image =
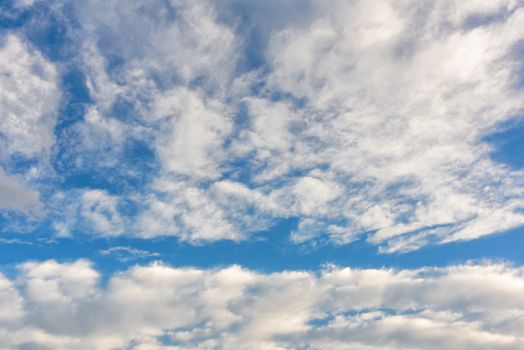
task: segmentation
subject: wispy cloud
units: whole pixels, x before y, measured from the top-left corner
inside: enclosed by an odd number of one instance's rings
[[[0,243],[9,245],[13,244],[24,245],[33,245],[34,243],[30,241],[18,239],[16,238],[6,239],[8,238],[0,238]]]
[[[126,246],[115,246],[105,249],[99,250],[98,255],[112,257],[118,260],[123,262],[127,262],[132,260],[143,259],[153,257],[158,257],[161,255],[156,252],[152,252],[142,249]]]

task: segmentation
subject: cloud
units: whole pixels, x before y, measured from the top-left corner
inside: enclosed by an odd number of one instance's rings
[[[151,98],[158,88],[167,87],[202,82],[211,89],[218,89],[230,83],[230,77],[237,61],[237,41],[231,28],[219,22],[212,4],[207,1],[190,1],[180,0],[147,2],[143,1],[123,5],[117,1],[107,1],[91,0],[78,5],[77,12],[84,31],[82,39],[85,43],[87,51],[85,57],[91,90],[96,99],[108,99],[106,95],[109,91],[109,97],[119,97],[145,99]],[[111,59],[122,62],[109,72],[105,69]]]
[[[177,268],[157,263],[144,266],[135,266],[111,276],[104,288],[99,284],[100,275],[88,261],[80,260],[69,263],[58,263],[54,261],[24,263],[20,265],[16,284],[4,277],[0,280],[0,315],[11,313],[2,325],[2,346],[12,348],[28,346],[58,349],[106,349],[130,347],[134,349],[209,349],[289,349],[293,348],[342,349],[349,345],[356,349],[402,349],[414,347],[418,349],[450,348],[457,349],[519,349],[523,346],[522,332],[524,325],[522,269],[501,264],[463,265],[412,270],[374,269],[357,269],[328,266],[318,273],[291,271],[263,274],[235,266],[206,270],[191,268]]]
[[[187,176],[194,179],[217,178],[220,174],[218,167],[224,156],[222,151],[225,140],[232,128],[232,121],[228,118],[226,108],[218,101],[206,101],[198,94],[183,88],[173,89],[157,95],[154,101],[153,114],[155,118],[166,119],[162,126],[165,131],[161,133],[156,143],[157,151],[163,164],[165,171]]]
[[[183,240],[197,242],[203,242],[224,239],[239,239],[241,234],[231,222],[227,220],[224,208],[217,204],[206,190],[185,181],[174,181],[167,179],[160,179],[154,184],[158,194],[151,194],[145,198],[145,205],[147,209],[142,212],[136,223],[136,227],[140,236],[145,237],[150,237],[171,235],[179,237]]]
[[[153,257],[159,257],[160,255],[159,253],[131,247],[127,246],[115,246],[100,250],[99,249],[98,254],[102,256],[108,256],[113,257],[119,261],[126,262],[137,259],[141,259]]]
[[[521,79],[524,6],[513,0],[474,1],[332,0],[260,1],[157,0],[149,1],[88,0],[71,4],[20,0],[4,14],[21,29],[12,29],[0,39],[0,220],[13,234],[19,216],[40,214],[38,227],[61,236],[139,237],[149,239],[167,235],[195,245],[222,240],[245,241],[283,221],[297,223],[288,236],[295,244],[346,244],[364,238],[382,253],[407,252],[428,245],[473,239],[524,225],[524,170],[507,166],[490,157],[495,149],[485,139],[522,114],[524,97]],[[325,266],[317,271],[260,272],[236,265],[211,268],[178,267],[159,262],[160,253],[120,244],[94,252],[100,262],[116,259],[128,267],[114,273],[87,260],[28,261],[9,266],[0,273],[0,348],[13,349],[384,349],[523,349],[524,341],[524,268],[490,261],[414,269]],[[50,63],[37,49],[63,39],[58,45],[74,47]],[[56,243],[51,236],[24,241],[9,235],[0,244],[39,245]],[[35,18],[39,28],[60,28],[43,34],[32,32]],[[33,40],[31,45],[21,37],[24,32]]]
[[[143,3],[117,11],[108,3],[89,3],[82,20],[91,34],[103,28],[109,31],[107,42],[96,39],[94,49],[106,61],[118,55],[123,61],[121,68],[90,74],[93,96],[106,96],[103,91],[111,91],[112,103],[98,102],[102,111],[119,98],[134,99],[136,109],[148,128],[162,170],[145,197],[146,205],[135,226],[142,236],[175,235],[190,241],[245,238],[255,230],[268,227],[266,218],[298,217],[299,224],[291,239],[300,242],[325,236],[344,244],[364,235],[383,252],[409,251],[428,244],[475,238],[523,225],[522,174],[490,159],[490,148],[482,138],[497,130],[499,124],[516,116],[523,107],[522,90],[514,88],[514,77],[518,66],[511,52],[522,38],[517,29],[524,18],[522,8],[513,2],[477,2],[466,5],[446,0],[418,7],[406,2],[358,1],[329,3],[311,2],[305,11],[283,23],[269,22],[258,29],[267,41],[263,47],[266,70],[239,76],[234,70],[242,44],[234,30],[218,20],[211,4],[174,2],[153,15]],[[245,190],[241,201],[257,213],[255,221],[239,213],[239,195],[216,195],[222,180]],[[136,38],[122,34],[131,30],[130,22],[147,24]],[[159,84],[154,76],[160,72],[179,78]],[[157,39],[160,35],[173,37],[169,45]],[[255,95],[251,87],[262,82],[264,87]],[[167,19],[173,9],[180,11],[174,20]],[[117,43],[119,51],[111,51],[108,42]],[[234,84],[217,84],[215,71],[219,72],[220,81]],[[202,74],[205,80],[188,83]],[[210,33],[199,27],[207,22]],[[236,116],[244,113],[245,121]]]
[[[42,152],[49,152],[55,141],[53,130],[56,123],[56,112],[60,94],[57,84],[57,72],[55,67],[44,59],[41,54],[31,49],[17,36],[10,34],[3,37],[0,46],[0,83],[2,87],[0,94],[0,115],[2,115],[2,122],[0,126],[0,140],[3,150],[1,157],[5,157],[16,152],[22,153],[28,156],[35,156]]]
[[[23,8],[33,6],[35,2],[35,0],[16,0],[14,6],[17,8]]]
[[[82,119],[60,129],[55,171],[66,177],[79,174],[100,180],[100,190],[110,197],[84,200],[67,220],[56,214],[52,224],[66,233],[66,222],[81,222],[99,234],[151,236],[173,235],[190,242],[248,239],[253,233],[266,230],[280,220],[295,218],[298,224],[289,237],[295,242],[326,241],[345,244],[362,237],[385,253],[410,251],[426,245],[468,240],[524,225],[524,187],[522,169],[513,169],[492,159],[492,147],[484,139],[523,112],[523,91],[518,82],[522,58],[516,52],[523,35],[518,31],[524,18],[522,5],[515,1],[463,2],[444,0],[414,5],[408,1],[310,1],[260,5],[234,0],[218,7],[210,1],[163,1],[126,3],[93,0],[79,3],[70,8],[79,24],[71,37],[80,50],[71,62],[84,75],[91,102]],[[31,93],[19,93],[8,111],[11,121],[1,130],[6,150],[32,155],[48,151],[54,143],[52,112],[56,106],[56,69],[14,36],[8,36],[2,52],[7,63],[6,84]],[[262,15],[274,7],[289,14],[267,19]],[[118,209],[130,200],[137,208],[127,213]],[[29,129],[38,137],[27,143]],[[15,53],[25,59],[10,62]],[[147,156],[135,151],[139,146]],[[60,188],[52,194],[58,199]],[[261,12],[249,14],[248,8]],[[251,18],[256,25],[245,24]]]
[[[269,98],[249,104],[252,121],[248,141],[239,138],[235,147],[247,154],[255,152],[271,160],[262,168],[259,161],[249,162],[248,167],[264,177],[252,177],[273,187],[270,193],[296,194],[296,186],[316,173],[339,189],[338,200],[322,203],[322,196],[330,191],[307,191],[305,196],[294,196],[292,202],[282,201],[281,213],[291,206],[297,209],[293,215],[316,226],[315,235],[308,229],[300,240],[326,235],[339,242],[347,242],[359,235],[365,235],[384,252],[407,251],[429,244],[476,238],[523,225],[522,172],[494,162],[490,157],[491,150],[482,138],[496,130],[501,123],[518,116],[522,109],[522,89],[514,87],[520,59],[511,54],[523,37],[516,29],[524,19],[523,9],[514,2],[473,3],[466,5],[444,0],[424,7],[412,6],[411,2],[355,1],[329,3],[315,2],[315,14],[304,21],[291,22],[270,37],[266,58],[270,68],[265,80],[267,94],[279,92],[283,101],[274,102]],[[268,140],[267,132],[281,140],[278,147],[269,148],[259,140]],[[257,122],[268,110],[275,122],[261,128]],[[336,234],[328,229],[334,222],[338,228]]]
[[[100,190],[90,190],[83,192],[82,197],[83,203],[82,214],[93,226],[98,231],[107,235],[117,235],[121,234],[123,230],[122,221],[117,207],[118,203],[116,198]]]
[[[17,323],[23,315],[23,299],[17,290],[13,282],[9,280],[2,275],[0,278],[0,324],[4,327],[9,327],[9,325]]]
[[[45,167],[54,142],[54,127],[56,123],[56,112],[60,95],[57,83],[57,69],[37,52],[29,47],[24,41],[14,34],[9,34],[1,38],[0,49],[0,112],[0,209],[9,212],[14,211],[28,215],[42,214],[43,205],[40,199],[40,194],[30,182],[39,177],[40,167]],[[26,172],[16,171],[17,175],[10,175],[9,163],[12,156],[20,156],[36,161]]]
[[[17,245],[33,245],[33,242],[14,238],[15,239],[9,239],[1,238],[0,241],[0,243],[8,245],[14,244]]]
[[[108,237],[115,237],[124,234],[127,225],[126,218],[122,213],[122,199],[120,196],[111,194],[104,190],[90,189],[78,190],[74,189],[69,191],[58,192],[50,199],[48,205],[53,217],[53,227],[57,235],[65,237],[77,234],[87,234]]]

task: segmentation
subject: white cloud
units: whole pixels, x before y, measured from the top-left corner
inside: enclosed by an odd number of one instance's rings
[[[210,89],[221,89],[224,85],[228,86],[237,58],[237,40],[232,29],[218,21],[216,14],[211,3],[207,1],[172,0],[168,1],[140,1],[123,5],[118,1],[108,1],[92,0],[78,4],[77,9],[81,22],[87,53],[84,58],[86,62],[91,91],[99,103],[107,107],[118,97],[125,98],[139,105],[151,99],[159,89],[172,87],[178,85],[186,86],[198,79],[202,79]],[[107,71],[108,59],[116,59],[123,63],[113,70]]]
[[[21,213],[33,215],[42,213],[43,206],[38,191],[29,183],[32,178],[40,176],[40,165],[45,166],[50,151],[55,141],[54,132],[54,127],[56,123],[56,111],[60,95],[57,83],[57,69],[37,52],[33,50],[16,35],[9,34],[1,37],[0,48],[0,187],[0,210],[15,211]],[[28,158],[40,161],[23,174],[12,176],[7,175],[3,169],[12,155],[21,153]]]
[[[136,259],[142,259],[152,257],[158,257],[161,255],[156,252],[152,252],[142,249],[126,246],[113,246],[106,249],[99,250],[98,254],[102,256],[108,256],[113,257],[118,260],[123,262],[127,262]]]
[[[120,160],[118,150],[129,137],[143,140],[155,151],[159,161],[159,176],[150,187],[141,190],[147,194],[137,200],[144,203],[145,211],[139,215],[133,227],[140,236],[176,235],[191,242],[229,238],[234,240],[241,236],[234,224],[226,220],[219,203],[209,202],[204,183],[220,177],[226,153],[223,146],[233,127],[232,112],[222,99],[225,86],[229,85],[237,57],[236,42],[233,30],[219,22],[211,4],[206,1],[174,1],[150,3],[142,2],[122,6],[119,2],[89,1],[77,7],[82,26],[82,38],[85,48],[84,58],[89,90],[97,104],[87,112],[85,122],[78,125],[77,130],[84,141],[82,147],[86,152],[79,158],[96,159],[100,163],[87,166],[117,166]],[[122,102],[131,105],[137,113],[137,120],[116,121],[112,109],[115,105]],[[122,63],[109,70],[110,61],[116,59]]]
[[[342,192],[332,204],[318,202],[319,195],[311,190],[296,204],[304,209],[308,200],[312,209],[299,211],[297,215],[315,225],[317,234],[329,234],[329,218],[343,223],[338,231],[346,230],[348,237],[373,231],[370,242],[380,245],[383,252],[412,250],[429,243],[474,238],[524,225],[521,172],[493,162],[490,158],[490,147],[483,142],[483,137],[496,130],[498,124],[517,115],[523,109],[522,89],[514,89],[514,81],[518,66],[510,53],[523,37],[516,28],[523,26],[524,10],[513,2],[472,2],[467,5],[446,1],[418,7],[408,2],[373,1],[316,3],[316,16],[289,25],[271,37],[268,56],[272,69],[268,77],[268,91],[283,91],[307,102],[291,111],[274,110],[274,120],[302,120],[300,127],[286,125],[283,133],[278,123],[275,135],[282,135],[280,148],[290,151],[269,150],[264,156],[283,170],[263,179],[275,183],[288,183],[290,179],[319,167],[328,167],[324,174]],[[254,111],[251,139],[261,139],[268,131],[257,130],[258,113]],[[472,27],[470,16],[485,16],[484,20]],[[295,191],[287,187],[273,189],[275,193]],[[348,241],[339,235],[334,235],[335,240]]]
[[[19,266],[24,280],[24,292],[27,300],[38,305],[55,304],[69,308],[69,303],[84,301],[95,292],[95,287],[98,282],[99,274],[91,268],[89,261],[79,260],[69,264],[60,264],[54,261],[48,261],[41,263],[31,262],[27,262]]]
[[[178,236],[182,240],[198,242],[225,239],[235,240],[241,238],[241,234],[234,225],[228,220],[224,210],[210,195],[205,189],[195,186],[189,182],[183,181],[173,181],[166,179],[161,179],[155,183],[155,194],[151,194],[145,198],[146,209],[137,220],[137,229],[141,237],[150,237],[170,235]]]
[[[54,143],[54,127],[56,123],[55,114],[59,98],[59,92],[57,84],[57,73],[55,67],[44,59],[39,53],[28,48],[26,44],[16,36],[11,34],[3,37],[0,46],[0,97],[0,113],[1,117],[0,130],[0,143],[4,151],[0,155],[1,159],[16,152],[24,153],[28,156],[35,156],[42,152],[50,150]]]
[[[15,7],[22,8],[33,6],[35,2],[35,0],[16,0],[15,3]]]
[[[47,203],[50,210],[53,216],[53,226],[58,236],[68,237],[77,234],[87,234],[108,237],[112,237],[119,236],[126,233],[126,229],[129,225],[126,217],[122,215],[121,206],[122,197],[120,196],[111,194],[104,190],[92,189],[87,189],[83,190],[73,190],[61,192],[57,192]]]
[[[108,168],[120,165],[118,150],[129,137],[148,142],[160,162],[156,179],[138,191],[143,194],[141,211],[132,226],[140,236],[175,235],[187,241],[240,240],[282,218],[297,217],[300,224],[292,235],[294,241],[314,240],[325,235],[342,244],[365,236],[383,252],[409,251],[428,244],[468,240],[524,225],[523,173],[491,160],[491,148],[483,138],[523,110],[523,90],[515,85],[521,60],[513,52],[520,40],[524,9],[517,1],[428,1],[415,5],[410,1],[377,1],[306,1],[303,9],[285,18],[260,19],[258,14],[250,16],[260,24],[242,34],[231,8],[248,4],[235,2],[217,9],[208,1],[139,2],[123,5],[114,1],[88,1],[78,5],[84,64],[90,92],[96,102],[78,128],[85,153],[78,159],[95,159]],[[242,55],[252,49],[264,55],[264,66],[241,76]],[[112,108],[120,103],[131,106],[133,117],[114,118]],[[260,40],[261,48],[249,48],[249,39]]]
[[[291,196],[294,197],[293,204],[296,208],[298,215],[305,216],[311,215],[315,216],[325,214],[327,205],[339,196],[341,191],[336,184],[331,184],[314,177],[306,176],[299,179],[293,186],[291,192]]]
[[[33,242],[19,239],[13,238],[15,239],[11,239],[1,238],[0,241],[0,243],[8,245],[14,244],[17,245],[33,245]]]
[[[270,227],[272,223],[271,214],[274,210],[280,210],[273,200],[261,191],[251,189],[241,183],[228,180],[215,181],[207,187],[184,180],[173,180],[168,177],[164,177],[156,180],[152,187],[155,192],[146,196],[144,201],[145,209],[138,218],[136,228],[140,237],[175,236],[184,241],[203,243],[218,240],[244,240],[248,238],[250,233],[262,231]]]
[[[154,118],[165,119],[162,125],[163,130],[156,143],[157,151],[164,165],[165,171],[198,179],[215,178],[220,175],[218,166],[223,158],[223,144],[232,127],[232,121],[226,115],[226,108],[218,101],[206,101],[198,94],[183,88],[178,88],[161,94],[155,98],[153,112]]]
[[[81,25],[77,38],[82,49],[80,54],[90,95],[96,103],[86,114],[84,122],[76,125],[75,129],[83,143],[79,145],[75,144],[78,167],[115,167],[122,158],[121,150],[124,142],[137,139],[147,143],[151,149],[155,149],[160,160],[163,172],[170,172],[200,179],[215,178],[220,174],[217,167],[223,158],[222,145],[232,127],[229,112],[221,100],[208,94],[221,95],[224,87],[230,83],[237,56],[235,36],[233,30],[218,21],[212,5],[206,1],[145,1],[123,4],[117,1],[103,1],[94,0],[75,4],[75,9]],[[88,163],[93,157],[100,161],[95,164]],[[117,111],[123,107],[128,109],[122,113]]]
[[[9,327],[9,325],[16,324],[20,319],[23,315],[23,299],[16,288],[15,284],[1,274],[0,279],[0,327]]]
[[[87,190],[82,193],[82,214],[92,225],[94,229],[102,235],[111,236],[116,236],[122,234],[124,229],[123,223],[123,219],[120,214],[118,208],[118,197],[113,196],[102,190]]]
[[[317,274],[300,271],[289,271],[267,274],[258,273],[235,266],[217,269],[175,268],[158,263],[133,267],[110,277],[105,288],[99,285],[100,276],[88,262],[82,260],[63,264],[52,261],[22,264],[15,284],[3,277],[0,282],[0,314],[18,315],[15,323],[12,318],[1,324],[2,346],[10,348],[29,346],[58,349],[107,349],[118,348],[149,349],[290,349],[294,348],[343,349],[349,346],[356,349],[429,349],[442,348],[465,349],[520,349],[523,345],[522,333],[524,325],[523,269],[500,264],[466,265],[408,270],[342,268],[330,266]]]

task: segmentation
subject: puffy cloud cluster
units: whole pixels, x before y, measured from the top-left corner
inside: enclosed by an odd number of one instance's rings
[[[515,81],[522,60],[514,52],[522,38],[524,10],[517,1],[469,2],[442,1],[422,3],[382,1],[310,2],[302,15],[291,16],[286,23],[267,22],[260,26],[265,63],[263,69],[244,73],[233,69],[248,38],[224,24],[210,3],[173,1],[152,12],[143,4],[116,10],[108,3],[86,3],[86,27],[93,31],[109,30],[109,35],[92,47],[103,61],[117,57],[124,62],[120,68],[90,72],[93,96],[100,96],[98,106],[107,109],[117,98],[133,99],[160,161],[160,174],[150,187],[134,231],[143,236],[172,235],[191,241],[246,238],[249,233],[269,227],[276,219],[298,217],[300,222],[291,239],[300,242],[328,235],[335,242],[346,243],[364,235],[384,252],[407,251],[428,244],[475,238],[524,224],[522,171],[492,161],[485,136],[497,130],[501,123],[517,116],[523,108],[523,91]],[[144,22],[136,36],[126,35],[136,24]],[[110,43],[119,46],[118,52],[109,51]]]
[[[430,244],[472,239],[524,225],[524,173],[491,159],[492,147],[484,139],[523,112],[524,90],[519,82],[524,8],[520,2],[511,0],[479,1],[326,1],[265,2],[264,6],[235,0],[222,3],[183,0],[126,2],[90,0],[75,4],[72,11],[79,23],[72,36],[79,48],[75,63],[85,76],[91,102],[83,119],[61,132],[60,155],[71,161],[60,169],[109,179],[103,188],[58,193],[50,203],[77,217],[54,214],[55,226],[65,233],[82,223],[90,227],[84,230],[107,236],[127,234],[149,237],[173,235],[190,242],[245,239],[282,219],[297,218],[298,225],[290,237],[295,243],[328,238],[342,244],[364,237],[383,252],[404,252]],[[30,86],[47,91],[46,103],[22,116],[16,111],[33,101],[18,102],[5,112],[18,122],[5,129],[8,148],[29,153],[28,147],[45,148],[52,144],[52,121],[43,117],[53,106],[52,69],[44,63],[39,76],[49,77]],[[133,150],[136,143],[152,154],[150,163],[138,163]],[[33,143],[24,142],[19,130],[43,129]],[[39,123],[23,128],[25,118],[38,119]],[[136,210],[125,212],[123,202],[133,202]],[[66,200],[78,194],[81,203]],[[10,39],[14,48],[22,45]]]
[[[519,349],[523,347],[524,315],[524,270],[500,264],[466,265],[410,270],[341,268],[330,265],[320,272],[291,271],[263,274],[235,266],[209,270],[172,267],[158,263],[145,266],[136,266],[115,274],[102,287],[99,274],[88,261],[81,260],[70,263],[32,262],[20,264],[15,280],[0,277],[0,345],[7,349],[257,349],[291,349],[300,348],[323,349],[433,349],[437,348],[462,349]]]

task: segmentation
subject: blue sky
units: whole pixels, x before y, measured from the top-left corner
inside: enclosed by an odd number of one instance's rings
[[[455,348],[517,349],[523,347],[524,311],[522,300],[524,212],[524,129],[523,48],[524,8],[519,1],[318,1],[314,0],[272,1],[68,1],[0,0],[0,317],[1,346],[12,349],[103,349],[354,349]],[[504,316],[488,301],[507,298]],[[473,280],[489,287],[467,294]],[[422,297],[431,288],[450,297]],[[113,325],[104,323],[106,308],[113,310]]]

